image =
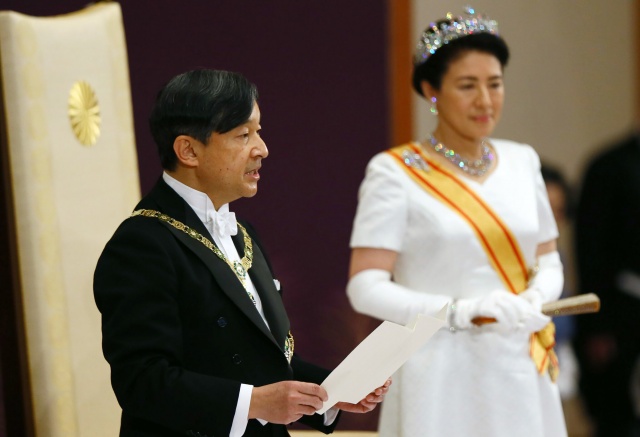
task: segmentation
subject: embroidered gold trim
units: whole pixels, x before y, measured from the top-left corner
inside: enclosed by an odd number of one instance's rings
[[[133,212],[131,216],[141,216],[155,218],[167,223],[177,229],[198,241],[213,252],[230,267],[239,280],[246,289],[246,279],[248,270],[252,267],[253,253],[252,242],[245,228],[239,223],[236,224],[243,234],[245,249],[244,255],[240,261],[229,261],[215,244],[192,228],[173,218],[165,214],[155,210],[140,209]],[[247,290],[246,290],[253,303],[256,304],[254,296]]]

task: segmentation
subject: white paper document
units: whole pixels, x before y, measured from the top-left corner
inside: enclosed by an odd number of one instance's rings
[[[386,320],[379,326],[352,351],[334,370],[324,381],[321,385],[328,393],[329,399],[317,413],[322,414],[338,402],[357,403],[378,387],[382,386],[389,377],[408,360],[410,356],[426,343],[445,323],[447,305],[434,317],[426,316],[419,314],[414,322],[404,326]]]

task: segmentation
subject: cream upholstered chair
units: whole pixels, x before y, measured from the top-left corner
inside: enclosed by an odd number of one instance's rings
[[[7,146],[5,152],[9,163],[19,270],[35,430],[37,437],[97,437],[118,435],[120,410],[110,386],[109,369],[101,353],[100,317],[93,299],[92,278],[97,259],[104,245],[119,223],[129,214],[140,196],[126,49],[120,6],[116,2],[98,4],[71,14],[52,17],[32,17],[9,11],[0,11],[0,57]]]

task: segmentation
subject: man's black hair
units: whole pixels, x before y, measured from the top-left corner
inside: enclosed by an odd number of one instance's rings
[[[250,117],[258,97],[257,87],[240,74],[221,70],[199,69],[181,74],[170,80],[159,92],[149,119],[150,130],[157,146],[162,167],[167,170],[176,170],[177,158],[173,149],[175,138],[181,135],[188,135],[205,144],[213,132],[225,133],[246,122]]]

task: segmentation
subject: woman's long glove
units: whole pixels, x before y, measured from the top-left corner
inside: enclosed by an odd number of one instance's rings
[[[451,298],[444,295],[435,295],[417,292],[391,281],[391,273],[385,270],[377,269],[367,269],[356,274],[350,279],[347,288],[347,295],[352,306],[356,311],[382,320],[387,320],[404,325],[411,321],[419,313],[432,315],[448,304]]]
[[[555,300],[561,295],[564,282],[563,267],[558,251],[554,251],[540,256],[537,258],[538,270],[530,281],[527,289],[517,295],[504,290],[497,290],[482,298],[457,300],[450,309],[449,321],[452,328],[467,329],[473,326],[472,320],[477,317],[487,317],[494,318],[498,321],[497,328],[506,330],[519,329],[535,332],[543,328],[551,319],[541,313],[542,304]]]
[[[541,310],[542,304],[557,300],[562,293],[564,282],[563,266],[558,252],[555,251],[539,256],[537,262],[538,266],[538,270],[534,277],[530,280],[528,288],[518,295],[528,300],[536,309]]]
[[[453,330],[462,329],[469,329],[477,326],[471,321],[477,317],[495,318],[496,322],[491,324],[492,328],[499,331],[510,331],[521,330],[527,332],[534,332],[538,331],[548,324],[551,319],[547,316],[541,313],[539,308],[535,308],[529,301],[517,295],[505,290],[496,290],[480,298],[459,299],[450,305],[449,324]]]
[[[449,324],[454,328],[465,329],[474,326],[471,321],[476,316],[493,317],[499,322],[495,324],[498,329],[525,329],[531,332],[539,330],[549,322],[550,318],[540,312],[542,304],[557,299],[561,294],[563,282],[563,269],[558,252],[556,251],[538,257],[539,271],[532,280],[528,289],[518,295],[500,289],[482,298],[470,299],[461,299],[455,302],[455,309],[450,311]],[[389,271],[377,269],[368,269],[358,273],[351,278],[347,287],[347,294],[351,304],[356,311],[383,320],[388,320],[401,324],[407,324],[417,313],[434,314],[451,301],[451,297],[444,295],[434,295],[416,292],[393,282]]]

